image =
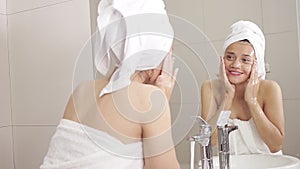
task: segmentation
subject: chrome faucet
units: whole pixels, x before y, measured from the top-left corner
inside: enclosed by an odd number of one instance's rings
[[[230,169],[230,161],[229,136],[230,133],[235,130],[238,129],[238,126],[229,126],[226,124],[222,126],[218,126],[218,141],[219,159],[219,163],[220,169]]]
[[[213,156],[211,143],[212,127],[204,120],[199,116],[197,116],[196,119],[198,121],[200,128],[199,135],[193,136],[192,136],[188,139],[191,141],[199,142],[200,144],[200,153],[201,163],[202,169],[213,169]]]

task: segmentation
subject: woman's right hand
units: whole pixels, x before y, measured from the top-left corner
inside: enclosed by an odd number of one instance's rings
[[[220,62],[219,73],[218,78],[221,84],[221,92],[224,104],[224,110],[229,110],[231,107],[232,101],[234,97],[235,91],[235,86],[229,82],[228,78],[226,74],[224,59],[224,58],[220,56]]]

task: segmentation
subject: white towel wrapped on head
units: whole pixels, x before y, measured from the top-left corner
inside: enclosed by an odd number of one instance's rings
[[[231,25],[231,31],[227,38],[226,39],[223,48],[223,53],[225,53],[226,48],[233,43],[236,42],[247,39],[252,45],[254,49],[257,61],[258,73],[259,76],[263,79],[265,79],[266,72],[265,69],[265,62],[264,58],[265,52],[265,38],[263,33],[259,27],[254,23],[253,22],[241,20]]]
[[[100,97],[105,94],[110,93],[125,87],[131,83],[131,77],[136,70],[147,70],[157,68],[170,51],[173,41],[174,33],[165,9],[164,1],[160,0],[101,0],[98,10],[99,14],[97,20],[99,32],[96,40],[95,63],[97,70],[105,76],[109,69],[111,59],[114,59],[118,67],[111,77],[109,82],[100,93]],[[113,53],[111,57],[110,51]]]

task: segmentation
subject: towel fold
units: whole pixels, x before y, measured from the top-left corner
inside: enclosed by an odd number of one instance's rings
[[[235,155],[246,154],[275,154],[277,155],[282,154],[282,150],[276,153],[271,153],[268,147],[261,138],[258,132],[254,123],[253,119],[251,117],[251,119],[247,121],[243,121],[238,119],[230,119],[229,121],[229,125],[236,125],[238,126],[238,130],[233,131],[229,134],[230,152],[230,153]]]
[[[47,154],[44,159],[43,163],[40,167],[40,169],[110,169],[118,169],[122,168],[143,169],[143,161],[142,144],[141,142],[137,142],[129,144],[124,144],[117,139],[104,132],[66,119],[62,119],[59,124],[51,140]]]

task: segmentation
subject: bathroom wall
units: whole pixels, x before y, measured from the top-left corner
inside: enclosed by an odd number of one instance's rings
[[[297,13],[298,13],[297,17],[298,25],[297,24],[298,30],[298,42],[300,42],[300,0],[296,0],[297,6]],[[299,65],[300,63],[300,54],[299,56]],[[300,52],[300,47],[299,49],[299,54]]]
[[[39,0],[25,0],[21,1],[11,0],[0,0],[0,95],[0,169],[27,169],[38,168],[47,150],[50,139],[62,115],[65,105],[74,85],[82,78],[92,78],[77,74],[75,83],[73,76],[78,67],[89,67],[91,63],[90,59],[81,63],[82,52],[89,58],[90,50],[86,43],[96,29],[96,11],[99,0],[84,1],[80,0]],[[178,16],[180,21],[184,19],[187,26],[196,27],[211,40],[213,46],[218,52],[210,55],[221,55],[221,48],[230,25],[234,22],[241,19],[254,21],[262,28],[266,36],[266,61],[270,64],[271,72],[266,77],[277,81],[282,88],[286,123],[286,138],[283,149],[284,153],[300,158],[300,135],[299,114],[300,103],[300,67],[299,44],[297,30],[297,7],[296,0],[254,0],[250,1],[230,0],[225,1],[211,0],[185,0],[184,4],[181,0],[165,0],[167,10],[173,17]],[[217,63],[218,58],[211,58],[212,62],[203,60],[193,60],[194,53],[176,42],[174,46],[174,52],[191,71],[180,71],[178,79],[186,79],[186,73],[194,73],[198,84],[211,76]],[[198,106],[197,100],[193,100],[193,97],[187,98],[182,103],[178,102],[180,96],[175,94],[172,99],[171,108],[175,113],[185,109],[184,113]],[[189,156],[189,143],[183,138],[176,147],[180,162],[188,164]],[[193,40],[188,44],[191,49],[199,49],[202,45],[202,41]],[[182,90],[192,93],[188,87],[182,86]],[[199,69],[199,64],[202,64],[201,68],[206,68],[210,70]],[[184,119],[175,119],[179,121]],[[188,134],[192,134],[195,130]]]
[[[0,169],[31,169],[39,167],[47,150],[51,135],[52,135],[58,122],[61,117],[67,100],[72,90],[73,74],[77,59],[83,47],[91,34],[90,23],[89,2],[81,0],[25,0],[21,1],[13,0],[0,0],[0,94]]]
[[[297,27],[299,20],[297,20],[297,8],[299,8],[295,0],[254,0],[250,1],[230,0],[226,1],[210,0],[189,0],[184,3],[179,0],[165,0],[166,6],[169,14],[175,15],[184,18],[196,26],[206,34],[211,41],[219,55],[221,55],[222,47],[224,40],[228,33],[230,25],[236,21],[241,20],[250,20],[256,23],[261,27],[265,34],[266,40],[266,60],[270,65],[270,73],[266,75],[268,79],[272,79],[278,82],[282,89],[284,107],[286,122],[286,138],[283,147],[283,153],[300,157],[300,146],[298,145],[300,141],[300,127],[299,122],[300,116],[299,112],[300,106],[300,78],[299,45]],[[187,163],[189,159],[189,143],[184,139],[177,147],[178,157],[182,162]],[[186,52],[181,52],[181,47],[175,45],[174,52],[178,52],[179,56],[183,57],[187,57]],[[192,43],[192,46],[201,46],[201,41]],[[217,63],[214,65],[207,65],[208,67],[213,66],[218,66]],[[189,65],[194,68],[197,65]]]

